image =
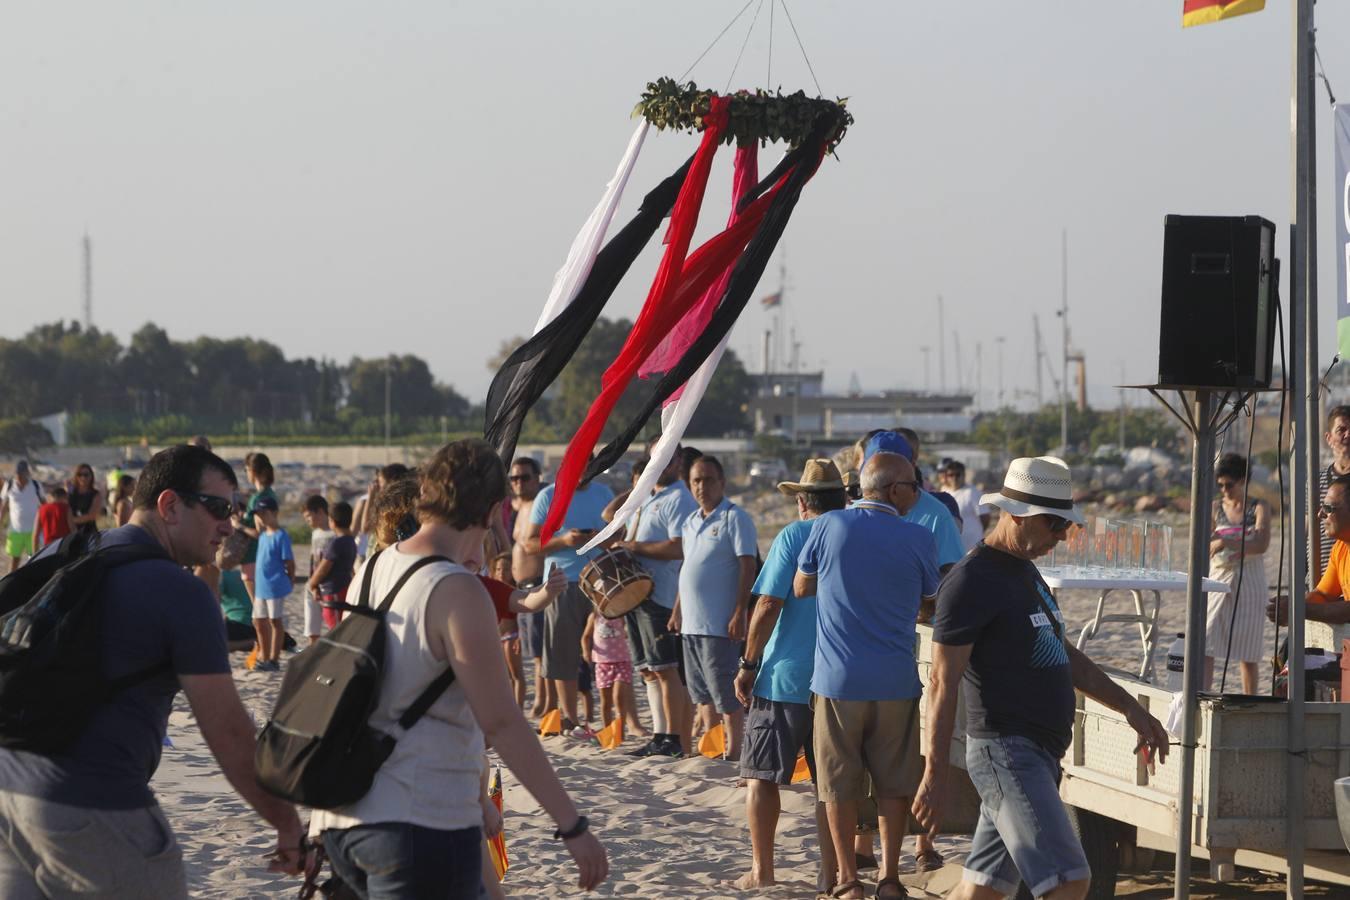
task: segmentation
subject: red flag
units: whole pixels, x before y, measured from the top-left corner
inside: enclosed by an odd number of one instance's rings
[[[769,308],[779,306],[781,303],[782,290],[779,291],[761,298],[761,303],[764,308]]]
[[[1265,0],[1184,0],[1183,9],[1183,27],[1192,27],[1263,10],[1265,5]]]

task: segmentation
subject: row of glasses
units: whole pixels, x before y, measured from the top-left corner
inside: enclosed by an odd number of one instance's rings
[[[1128,573],[1135,577],[1160,577],[1172,571],[1171,549],[1173,534],[1172,526],[1153,521],[1116,520],[1105,517],[1092,516],[1087,518],[1085,526],[1072,526],[1064,540],[1055,547],[1048,563],[1066,575],[1098,577]]]

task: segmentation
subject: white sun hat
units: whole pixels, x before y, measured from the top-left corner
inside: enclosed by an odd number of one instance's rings
[[[982,495],[980,503],[997,507],[1015,516],[1029,516],[1043,514],[1059,516],[1080,525],[1086,524],[1084,518],[1072,501],[1072,486],[1069,466],[1060,458],[1044,456],[1033,458],[1019,458],[1012,461],[1006,474],[1001,491]]]

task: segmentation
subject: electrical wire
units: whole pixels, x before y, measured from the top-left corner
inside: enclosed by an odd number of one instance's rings
[[[1277,434],[1276,464],[1279,486],[1280,520],[1281,536],[1275,596],[1277,600],[1282,595],[1286,541],[1288,540],[1288,509],[1286,501],[1286,490],[1283,443],[1289,390],[1285,345],[1286,341],[1281,303],[1277,292],[1275,305],[1278,325],[1282,384],[1280,394],[1280,410]],[[1280,617],[1276,616],[1275,624],[1274,651],[1272,655],[1272,695],[1275,695],[1275,684],[1281,665],[1279,656],[1280,640]]]
[[[759,0],[759,4],[756,8],[756,10],[749,27],[746,32],[743,42],[724,89],[724,94],[729,94],[732,82],[739,67],[763,6],[764,0]]]
[[[817,90],[818,96],[824,97],[824,93],[796,28],[787,5],[786,0],[780,0],[792,31]]]

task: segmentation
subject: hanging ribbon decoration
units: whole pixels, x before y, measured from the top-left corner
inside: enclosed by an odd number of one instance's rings
[[[655,477],[665,467],[706,390],[725,351],[731,329],[760,279],[804,186],[818,168],[824,153],[841,141],[852,119],[841,102],[761,91],[724,96],[662,78],[648,85],[637,110],[646,121],[634,133],[615,173],[572,245],[531,337],[511,354],[493,380],[485,405],[485,437],[510,461],[526,414],[571,360],[633,262],[668,214],[671,218],[665,251],[641,311],[619,355],[602,376],[600,391],[569,445],[555,481],[555,495],[541,535],[546,542],[561,523],[577,487],[614,464],[664,402],[663,432],[645,476]],[[644,141],[648,122],[658,128],[703,132],[698,152],[648,194],[634,218],[600,249]],[[737,141],[733,212],[725,229],[690,254],[689,250],[717,145]],[[642,410],[592,459],[592,452],[621,396],[636,379],[660,375],[653,388],[644,390]],[[755,142],[784,141],[793,147],[767,177],[755,183]],[[635,497],[646,496],[640,481]],[[621,525],[624,512],[607,532]]]

